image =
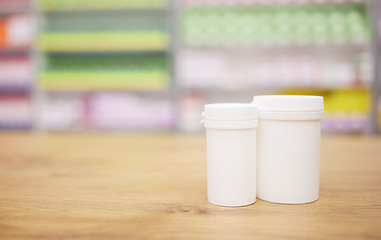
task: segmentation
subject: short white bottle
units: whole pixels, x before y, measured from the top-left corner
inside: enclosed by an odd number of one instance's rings
[[[226,103],[224,104],[211,104],[205,105],[204,113],[202,114],[204,118],[203,122],[206,129],[207,141],[207,187],[208,201],[213,204],[217,205],[230,207],[250,205],[256,201],[256,130],[258,123],[258,108],[251,104],[241,103]]]
[[[254,96],[252,104],[258,107],[259,111],[259,122],[257,144],[257,197],[263,200],[276,203],[295,204],[309,203],[315,201],[319,198],[320,147],[320,138],[321,134],[320,125],[324,109],[323,97],[315,96],[270,95],[268,96]]]

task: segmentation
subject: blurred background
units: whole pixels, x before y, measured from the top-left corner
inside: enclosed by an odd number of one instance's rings
[[[311,94],[325,96],[325,116],[322,123],[322,130],[326,133],[355,133],[359,134],[378,133],[381,125],[380,93],[381,89],[379,68],[381,52],[379,35],[381,3],[375,0],[138,0],[0,0],[0,130],[18,129],[48,131],[165,131],[198,132],[204,130],[199,123],[204,104],[214,102],[250,102],[253,95],[266,94]]]

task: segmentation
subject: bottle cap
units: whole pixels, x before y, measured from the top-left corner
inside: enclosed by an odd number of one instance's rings
[[[209,104],[205,105],[204,111],[202,114],[205,120],[222,121],[245,121],[256,120],[258,117],[258,109],[255,105],[246,103],[220,103],[218,104]]]
[[[324,106],[323,97],[319,96],[294,95],[293,95],[265,95],[261,96],[253,96],[253,105],[257,106],[260,111],[277,112],[319,112],[324,111]]]

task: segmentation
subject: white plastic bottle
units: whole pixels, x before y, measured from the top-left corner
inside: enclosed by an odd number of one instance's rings
[[[207,187],[208,201],[213,204],[223,206],[243,206],[253,204],[256,200],[256,130],[258,123],[258,110],[253,104],[226,103],[224,104],[211,104],[205,105],[204,113],[202,114],[204,118],[203,122],[206,129],[207,141]]]
[[[259,110],[259,122],[257,144],[257,197],[263,200],[276,203],[295,204],[306,203],[316,201],[319,197],[320,148],[320,123],[324,110],[323,97],[315,96],[270,95],[268,96],[255,96],[253,100],[253,105],[257,106]]]

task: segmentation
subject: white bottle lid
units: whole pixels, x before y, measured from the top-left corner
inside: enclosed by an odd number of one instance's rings
[[[265,95],[261,96],[254,96],[252,104],[258,107],[260,114],[260,119],[287,120],[317,120],[322,119],[324,111],[324,106],[323,97],[319,96],[292,95],[291,95]]]
[[[293,95],[265,95],[261,96],[253,96],[253,104],[257,106],[260,111],[277,112],[319,112],[324,111],[324,106],[323,97],[319,96],[294,95]]]
[[[205,105],[204,111],[202,114],[205,120],[222,121],[245,121],[256,120],[258,117],[258,109],[255,105],[246,103],[220,103],[218,104],[209,104]]]

